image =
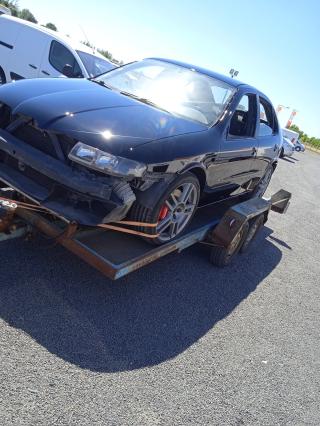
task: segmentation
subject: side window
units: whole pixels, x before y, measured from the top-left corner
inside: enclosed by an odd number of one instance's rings
[[[269,102],[264,99],[260,97],[259,100],[259,126],[258,135],[261,136],[269,136],[274,134],[277,133],[278,129],[278,125],[275,113],[273,108]]]
[[[248,94],[243,96],[240,101],[232,117],[230,122],[229,135],[232,137],[254,137],[256,125],[257,109],[256,96],[252,94]]]
[[[60,43],[56,41],[52,41],[49,56],[49,61],[52,66],[58,71],[62,73],[65,65],[70,65],[72,68],[74,76],[77,77],[82,76],[81,70],[73,54],[64,46]]]
[[[224,105],[232,93],[232,92],[229,88],[223,87],[216,85],[215,85],[211,87],[211,89],[215,103],[220,105]]]

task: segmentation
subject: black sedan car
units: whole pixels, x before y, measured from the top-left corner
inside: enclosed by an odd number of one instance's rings
[[[141,222],[159,223],[156,227],[145,227],[142,231],[159,236],[151,240],[159,244],[169,241],[181,233],[191,220],[196,209],[201,203],[230,197],[246,191],[260,197],[266,189],[276,165],[281,141],[278,123],[274,109],[266,96],[252,87],[221,75],[192,65],[164,59],[151,58],[123,66],[91,80],[75,79],[50,79],[26,80],[4,85],[0,89],[0,180],[60,217],[84,225],[92,226],[128,218]]]

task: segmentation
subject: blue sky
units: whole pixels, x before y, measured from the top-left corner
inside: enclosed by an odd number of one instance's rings
[[[240,0],[117,0],[69,0],[49,2],[41,0],[19,0],[20,8],[29,8],[41,24],[51,21],[57,25],[60,31],[77,39],[84,39],[83,30],[91,42],[97,46],[111,51],[115,57],[126,62],[150,56],[157,56],[177,59],[206,67],[225,74],[232,68],[239,70],[239,79],[258,88],[267,94],[276,107],[279,103],[298,110],[295,123],[311,136],[320,137],[319,101],[320,95],[319,73],[320,67],[320,0]],[[286,121],[290,110],[284,110],[279,117],[283,125]]]

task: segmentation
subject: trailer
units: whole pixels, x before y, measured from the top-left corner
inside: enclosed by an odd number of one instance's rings
[[[141,232],[137,231],[137,226],[156,226],[156,224],[148,224],[124,221],[113,224],[108,224],[103,227],[79,227],[77,223],[69,222],[55,216],[49,211],[23,198],[15,199],[16,192],[10,188],[1,188],[0,193],[0,243],[12,239],[32,236],[35,232],[39,232],[54,242],[60,244],[68,250],[101,272],[110,279],[116,280],[170,253],[181,251],[197,243],[205,244],[210,249],[210,262],[217,267],[227,266],[237,254],[246,251],[250,243],[267,220],[270,211],[285,213],[288,207],[291,196],[289,192],[282,189],[269,198],[248,198],[248,194],[233,197],[225,201],[217,201],[198,209],[191,223],[183,235],[171,242],[158,246],[153,246],[141,238]]]

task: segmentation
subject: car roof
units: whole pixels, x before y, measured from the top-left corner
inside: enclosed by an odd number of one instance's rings
[[[4,19],[15,22],[18,24],[27,26],[35,29],[43,33],[45,33],[57,40],[61,41],[67,44],[75,50],[79,50],[86,53],[93,55],[102,59],[104,59],[108,62],[111,62],[93,48],[91,48],[82,43],[67,36],[57,31],[54,31],[50,29],[37,24],[32,23],[28,21],[15,17],[8,15],[0,15],[0,20]]]

